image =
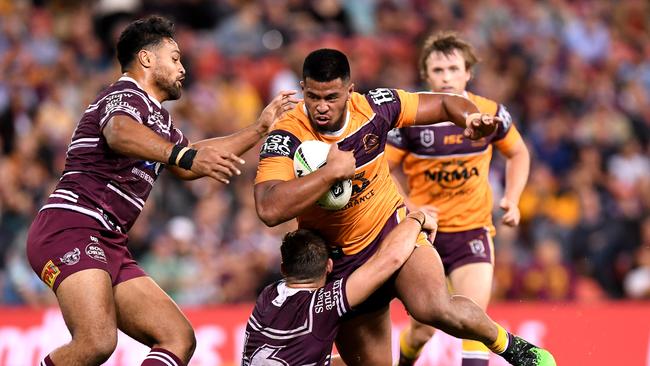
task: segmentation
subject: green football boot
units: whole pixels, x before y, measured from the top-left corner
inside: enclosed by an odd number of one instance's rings
[[[546,350],[538,347],[517,336],[510,334],[509,344],[505,352],[501,354],[504,359],[513,365],[518,366],[557,366],[553,356]]]

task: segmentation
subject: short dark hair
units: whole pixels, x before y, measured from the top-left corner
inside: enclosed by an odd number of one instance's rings
[[[324,239],[319,235],[311,230],[303,229],[299,229],[288,233],[284,236],[280,250],[281,252],[283,272],[284,276],[293,280],[301,281],[318,279],[326,273],[328,254],[328,248]]]
[[[461,53],[465,61],[465,66],[467,71],[471,71],[472,67],[479,62],[479,60],[475,53],[474,48],[468,42],[461,38],[456,32],[450,31],[442,31],[430,35],[425,41],[420,55],[419,64],[421,78],[426,80],[427,76],[427,60],[431,53],[438,52],[448,56],[457,50]]]
[[[312,52],[305,58],[303,66],[303,80],[309,78],[319,82],[328,82],[340,78],[344,81],[348,81],[350,78],[350,66],[346,55],[340,51],[332,49],[323,48]]]
[[[121,33],[116,47],[118,60],[121,66],[122,72],[126,71],[135,58],[137,53],[144,48],[157,45],[165,38],[174,38],[174,26],[173,22],[165,18],[156,15],[145,18],[136,20],[128,25]]]

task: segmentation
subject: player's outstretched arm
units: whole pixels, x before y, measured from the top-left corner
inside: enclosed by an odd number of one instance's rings
[[[242,164],[243,160],[234,154],[211,147],[203,147],[191,153],[188,148],[183,154],[185,159],[178,152],[181,148],[164,139],[148,128],[129,117],[124,115],[119,115],[111,118],[103,129],[103,133],[110,148],[114,151],[124,155],[144,160],[155,161],[168,164],[175,149],[175,154],[183,163],[177,164],[183,166],[188,175],[199,176],[209,176],[224,183],[228,183],[228,178],[235,174],[239,174],[239,170],[235,164]]]
[[[422,211],[417,211],[408,214],[406,218],[397,226],[389,234],[382,242],[376,253],[365,263],[351,274],[346,283],[346,293],[350,307],[360,304],[374,292],[404,264],[411,254],[416,244],[418,236],[423,230],[435,235],[437,228],[437,223],[436,219]]]
[[[292,90],[280,91],[276,97],[264,108],[255,124],[227,136],[211,138],[195,142],[190,145],[191,148],[199,150],[204,149],[212,149],[225,154],[230,154],[238,156],[249,150],[252,147],[263,137],[267,135],[270,128],[276,120],[286,112],[294,108],[300,100],[294,97],[296,91]],[[183,179],[187,180],[196,179],[208,174],[202,174],[191,170],[187,170],[176,167],[170,167],[173,173]],[[222,175],[221,178],[228,178]],[[236,174],[240,174],[237,170]]]
[[[305,176],[287,181],[274,180],[262,182],[255,185],[254,190],[254,195],[257,213],[261,220],[268,226],[275,226],[296,217],[314,204],[332,185],[341,180],[353,178],[355,169],[355,159],[352,151],[340,151],[336,143],[331,145],[327,158],[327,164],[312,173]]]
[[[418,93],[419,97],[418,108],[416,116],[415,124],[423,125],[449,121],[460,127],[466,128],[464,132],[465,136],[473,140],[479,139],[488,135],[496,130],[496,123],[501,119],[487,114],[481,114],[476,106],[468,99],[460,95],[443,93]]]

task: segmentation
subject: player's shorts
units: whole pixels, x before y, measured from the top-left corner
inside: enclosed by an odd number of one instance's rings
[[[473,263],[489,263],[493,264],[494,260],[493,256],[494,250],[492,238],[487,228],[479,228],[470,230],[458,232],[437,232],[433,245],[441,257],[446,275],[449,275],[452,271],[461,266]]]
[[[32,268],[39,277],[55,292],[62,281],[72,274],[83,270],[96,268],[104,270],[110,275],[113,286],[136,277],[146,276],[145,272],[140,268],[132,257],[126,246],[128,239],[126,234],[106,229],[93,218],[73,211],[62,209],[47,209],[39,212],[29,230],[27,241],[27,257]]]
[[[351,273],[363,264],[375,253],[383,239],[391,232],[406,215],[406,209],[402,207],[396,210],[390,217],[384,225],[378,236],[366,247],[358,253],[350,255],[336,256],[332,258],[334,263],[333,270],[329,275],[328,279],[348,277]],[[353,317],[360,314],[374,312],[388,305],[397,295],[394,283],[397,274],[393,274],[384,284],[367,299],[345,315],[344,318]],[[417,244],[421,246],[424,245],[432,246],[425,233],[420,233]]]

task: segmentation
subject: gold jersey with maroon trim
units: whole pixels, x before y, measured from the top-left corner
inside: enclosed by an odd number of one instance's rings
[[[487,226],[493,236],[495,232],[491,214],[493,199],[488,179],[489,167],[494,145],[501,151],[507,152],[520,141],[521,137],[505,107],[491,100],[467,92],[466,97],[472,101],[482,113],[486,113],[500,117],[502,121],[495,132],[488,137],[473,141],[464,137],[463,129],[450,122],[445,122],[434,125],[414,126],[396,129],[390,132],[386,151],[386,155],[391,164],[400,164],[408,180],[409,192],[409,200],[418,206],[433,205],[439,209],[439,232],[459,232]]]
[[[342,247],[345,254],[355,254],[370,244],[381,231],[383,225],[403,202],[390,175],[387,161],[384,153],[388,132],[393,129],[412,125],[415,120],[419,99],[418,95],[400,90],[382,88],[372,90],[365,95],[353,92],[348,103],[344,126],[338,131],[326,134],[316,131],[310,122],[304,103],[300,103],[276,123],[262,146],[255,184],[275,180],[287,181],[295,178],[292,159],[296,149],[303,141],[316,140],[328,143],[337,143],[341,150],[354,151],[356,166],[352,196],[349,202],[344,208],[334,211],[324,210],[315,204],[297,218],[299,227],[317,230],[330,244]]]

